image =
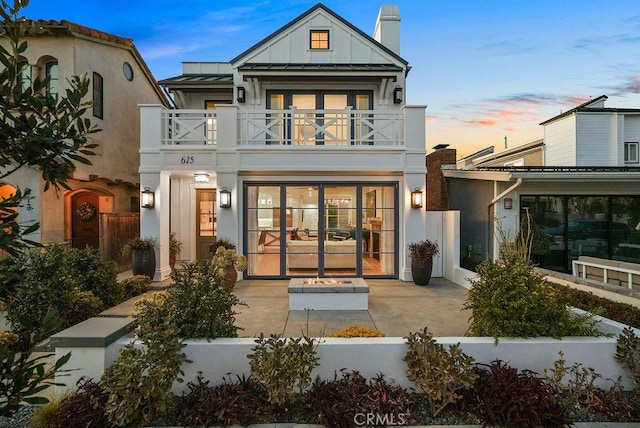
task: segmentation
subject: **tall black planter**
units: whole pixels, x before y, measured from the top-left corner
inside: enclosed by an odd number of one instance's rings
[[[152,279],[154,278],[156,266],[155,250],[151,249],[152,250],[132,250],[132,271],[134,275],[145,275]]]
[[[427,261],[414,259],[412,257],[411,264],[411,270],[414,283],[421,286],[427,286],[431,278],[433,263],[432,259]]]

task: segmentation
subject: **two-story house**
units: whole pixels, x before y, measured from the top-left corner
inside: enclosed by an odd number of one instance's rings
[[[216,239],[230,239],[249,260],[245,278],[286,278],[300,276],[347,276],[410,279],[410,261],[407,256],[407,244],[425,238],[425,213],[420,200],[425,188],[425,106],[405,106],[406,79],[410,66],[400,55],[400,15],[396,6],[382,6],[372,38],[320,3],[227,62],[183,63],[183,74],[158,82],[173,94],[177,110],[157,105],[141,105],[140,185],[143,196],[154,195],[154,203],[141,210],[141,234],[158,239],[156,281],[168,276],[168,238],[173,231],[183,243],[182,259],[193,260],[207,256],[208,246]]]
[[[77,164],[67,183],[72,190],[43,192],[43,185],[38,171],[29,167],[24,167],[7,177],[3,192],[11,192],[12,187],[31,188],[33,198],[20,210],[19,219],[24,222],[37,221],[41,224],[39,231],[31,239],[42,243],[65,242],[77,247],[91,246],[97,248],[102,246],[100,231],[102,214],[139,211],[139,103],[153,103],[169,106],[167,99],[131,40],[67,21],[35,21],[42,30],[38,35],[25,38],[29,46],[22,56],[23,68],[19,78],[26,88],[37,77],[50,77],[47,89],[50,95],[55,97],[64,94],[71,76],[87,76],[90,80],[90,89],[85,99],[94,103],[87,116],[101,131],[91,136],[98,147],[94,150],[97,155],[88,157],[92,165]],[[137,232],[138,220],[134,219]]]

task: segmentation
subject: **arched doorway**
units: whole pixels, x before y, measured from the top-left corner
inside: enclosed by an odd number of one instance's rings
[[[99,196],[96,192],[84,190],[73,194],[70,201],[71,215],[71,246],[75,248],[83,248],[88,247],[99,249],[99,217],[100,209]]]

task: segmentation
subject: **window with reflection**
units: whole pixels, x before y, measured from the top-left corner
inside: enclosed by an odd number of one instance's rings
[[[51,61],[46,64],[45,67],[46,78],[48,78],[46,88],[48,96],[57,99],[59,91],[59,67],[57,62]]]
[[[363,184],[326,184],[311,183],[270,185],[247,184],[247,237],[246,242],[249,265],[248,274],[257,276],[298,277],[318,276],[327,277],[353,276],[388,277],[397,275],[397,184],[385,184],[370,186]]]

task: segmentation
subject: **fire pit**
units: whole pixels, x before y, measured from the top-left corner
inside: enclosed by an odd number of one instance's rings
[[[295,278],[290,280],[288,288],[289,300],[289,310],[304,310],[308,309],[321,310],[368,310],[368,301],[369,285],[361,278],[338,279],[326,278]]]

